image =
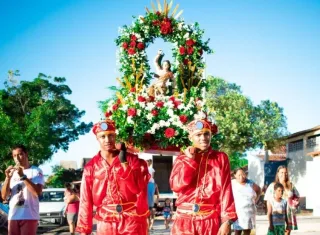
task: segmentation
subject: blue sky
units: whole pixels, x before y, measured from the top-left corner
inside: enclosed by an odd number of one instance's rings
[[[288,124],[288,128],[291,133],[310,128],[320,124],[320,111],[318,107],[320,103],[319,89],[320,85],[320,1],[296,1],[292,0],[272,1],[215,1],[204,0],[190,1],[175,1],[184,11],[182,16],[187,23],[199,22],[200,26],[206,31],[204,38],[211,38],[210,45],[215,51],[214,55],[206,56],[207,74],[221,77],[242,87],[243,92],[257,104],[262,100],[268,99],[278,102],[284,109]],[[150,8],[150,0],[132,1],[125,0],[113,1],[67,1],[63,0],[41,1],[12,1],[0,1],[0,86],[1,90],[9,69],[19,69],[21,73],[20,80],[30,80],[36,77],[39,72],[49,75],[66,77],[67,83],[74,92],[69,97],[78,108],[86,111],[85,121],[98,121],[102,117],[96,101],[107,99],[111,94],[105,87],[118,84],[115,79],[118,75],[115,56],[116,48],[114,40],[118,35],[118,27],[132,22],[132,16],[144,15],[146,6]],[[93,156],[99,149],[93,134],[89,133],[71,144],[68,152],[59,152],[43,168],[45,172],[50,171],[50,165],[59,164],[60,160],[76,160],[79,164],[81,158]],[[169,46],[159,39],[147,49],[149,58],[153,57],[161,47],[170,57]]]

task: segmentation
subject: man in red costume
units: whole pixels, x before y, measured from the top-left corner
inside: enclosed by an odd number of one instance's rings
[[[230,166],[228,156],[224,153],[213,150],[210,146],[212,134],[216,133],[218,128],[205,119],[191,121],[187,127],[189,134],[189,138],[193,145],[186,148],[183,155],[178,156],[174,164],[170,179],[170,185],[172,190],[178,194],[178,198],[176,202],[177,209],[176,218],[171,231],[173,235],[195,234],[198,235],[228,235],[231,230],[231,225],[237,218],[233,195],[231,185]]]
[[[105,120],[94,125],[93,130],[100,145],[100,150],[84,168],[82,179],[80,197],[80,206],[77,227],[76,231],[82,234],[91,234],[92,231],[93,217],[97,220],[97,234],[102,235],[106,234],[111,235],[118,235],[123,234],[130,235],[132,234],[147,235],[147,218],[148,214],[147,193],[147,185],[150,177],[146,162],[135,155],[127,152],[124,144],[121,145],[120,151],[115,149],[115,123],[111,120]],[[97,210],[93,216],[94,207]]]

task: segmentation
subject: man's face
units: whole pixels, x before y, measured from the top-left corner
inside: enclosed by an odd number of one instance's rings
[[[97,134],[97,139],[100,145],[100,149],[104,151],[110,151],[115,149],[115,141],[116,137],[115,133],[114,133],[101,132]]]
[[[189,137],[193,144],[193,146],[203,151],[209,148],[210,147],[211,139],[211,132],[206,130],[207,131],[200,131],[194,134],[190,137]]]
[[[27,161],[27,153],[24,152],[21,148],[17,148],[12,151],[12,155],[16,165],[24,166],[26,161]]]

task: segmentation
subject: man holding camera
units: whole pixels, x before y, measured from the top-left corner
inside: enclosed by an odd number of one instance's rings
[[[22,145],[18,145],[12,148],[12,155],[16,165],[8,167],[5,172],[6,177],[3,186],[1,190],[2,198],[6,199],[10,197],[9,205],[8,224],[8,235],[36,235],[39,218],[39,201],[38,197],[42,192],[44,184],[44,177],[41,169],[35,166],[31,166],[28,159],[28,155],[26,147]]]

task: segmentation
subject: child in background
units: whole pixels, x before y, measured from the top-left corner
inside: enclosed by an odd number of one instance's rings
[[[173,210],[173,206],[170,199],[166,197],[163,210],[164,221],[165,227],[167,230],[169,227],[169,223],[171,222],[172,218]]]
[[[274,188],[274,195],[272,199],[267,202],[268,211],[269,227],[268,235],[285,235],[285,228],[286,224],[288,224],[286,213],[287,203],[282,197],[284,189],[283,185],[280,183],[275,183]]]

